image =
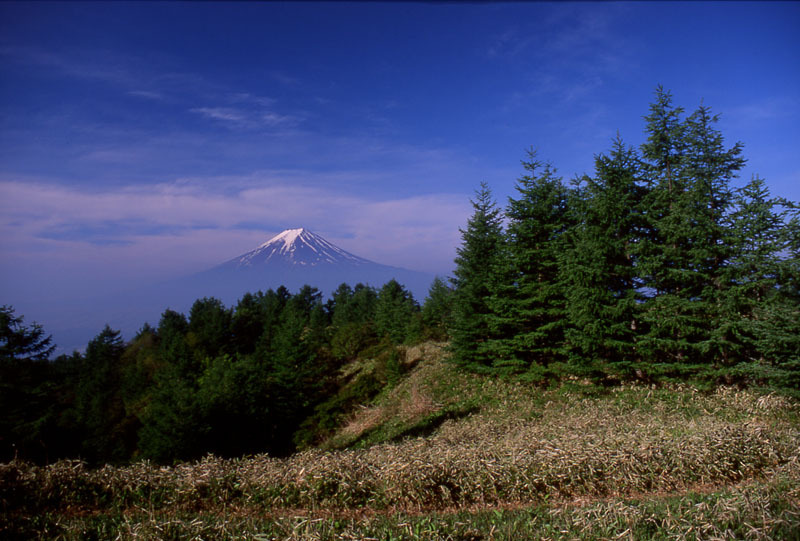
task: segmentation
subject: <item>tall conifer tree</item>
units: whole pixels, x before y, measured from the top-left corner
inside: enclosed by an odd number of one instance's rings
[[[648,140],[642,147],[645,174],[650,188],[644,202],[644,211],[648,221],[648,233],[639,245],[639,269],[651,298],[643,311],[642,318],[646,325],[640,344],[647,357],[659,362],[666,371],[679,372],[699,363],[707,363],[714,354],[711,327],[724,284],[724,268],[729,259],[729,247],[726,242],[726,219],[731,203],[730,181],[744,164],[739,143],[726,150],[721,135],[712,125],[718,121],[702,106],[686,120],[681,119],[682,108],[672,106],[672,96],[659,87],[650,114],[646,117]]]
[[[515,371],[531,368],[534,364],[545,365],[563,358],[566,311],[565,293],[559,275],[559,258],[565,244],[564,235],[570,225],[568,210],[568,191],[552,167],[537,160],[535,151],[531,150],[523,166],[527,172],[517,182],[518,199],[510,198],[506,213],[509,223],[500,276],[493,291],[491,302],[490,327],[493,337],[489,344],[495,358],[495,367]]]
[[[644,190],[640,184],[639,161],[634,150],[624,145],[618,136],[609,154],[598,156],[595,161],[595,176],[585,178],[586,186],[581,190],[579,222],[569,234],[569,249],[564,253],[561,269],[567,297],[567,312],[569,323],[566,333],[567,343],[572,359],[580,364],[591,364],[587,361],[631,361],[635,356],[636,312],[639,295],[633,249],[641,234],[643,221],[641,202]]]
[[[493,284],[496,280],[496,270],[502,242],[502,228],[501,215],[487,183],[482,182],[472,202],[473,213],[465,229],[460,230],[463,244],[457,249],[456,265],[453,282],[454,286],[454,298],[450,332],[453,355],[457,362],[468,366],[477,367],[491,364],[491,357],[486,349],[486,344],[490,337],[488,318],[490,311],[488,300]]]

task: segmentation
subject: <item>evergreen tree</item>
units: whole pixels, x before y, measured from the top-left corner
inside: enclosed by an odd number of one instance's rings
[[[76,408],[79,419],[85,430],[84,450],[92,461],[122,461],[129,457],[135,442],[135,426],[125,422],[126,414],[122,398],[122,371],[121,361],[124,350],[124,345],[120,333],[107,326],[88,344],[79,375],[79,380],[76,398]]]
[[[271,439],[274,443],[273,452],[284,455],[294,450],[292,435],[319,399],[325,380],[326,361],[320,351],[321,339],[324,335],[325,320],[321,294],[317,289],[306,285],[288,300],[281,314],[280,321],[273,344],[270,369],[270,377],[273,383],[272,412],[274,430]]]
[[[266,452],[273,453],[285,447],[285,442],[275,442],[276,422],[273,400],[274,387],[266,364],[251,356],[240,356],[223,355],[212,359],[207,359],[198,382],[198,395],[197,406],[208,429],[204,439],[199,444],[204,451],[227,457]]]
[[[641,208],[643,192],[636,153],[617,137],[610,154],[595,157],[595,177],[585,178],[586,185],[573,205],[581,214],[574,219],[578,223],[569,234],[569,249],[565,251],[561,269],[567,298],[567,312],[569,325],[566,331],[567,344],[573,359],[581,365],[595,361],[630,362],[635,358],[636,312],[639,293],[633,249],[642,233],[643,218]]]
[[[796,206],[788,201],[771,197],[763,179],[754,177],[747,185],[738,191],[736,208],[731,217],[732,226],[731,243],[734,254],[729,269],[729,288],[723,300],[721,315],[714,329],[713,338],[725,345],[723,364],[748,363],[740,369],[760,381],[797,389],[800,385],[800,236],[800,215]]]
[[[400,344],[417,337],[412,336],[412,324],[414,316],[419,312],[419,306],[414,299],[412,294],[393,278],[383,286],[378,293],[375,310],[375,327],[379,336],[388,336],[393,343]]]
[[[489,344],[495,358],[495,367],[517,371],[545,366],[564,357],[564,329],[566,321],[566,303],[564,287],[560,280],[559,261],[566,246],[565,235],[571,225],[567,202],[570,195],[552,167],[537,160],[535,151],[529,151],[528,160],[522,162],[527,173],[518,180],[516,188],[520,198],[510,198],[506,213],[509,223],[507,230],[507,248],[503,258],[502,274],[492,294],[492,313],[489,320],[493,337]]]
[[[375,341],[375,320],[377,300],[377,293],[374,288],[358,283],[353,290],[345,284],[341,285],[334,294],[333,298],[329,303],[332,324],[331,349],[334,356],[339,359],[353,358],[362,350]]]
[[[120,360],[121,384],[120,391],[125,411],[125,423],[127,427],[123,430],[127,436],[126,447],[132,454],[137,449],[138,443],[135,437],[141,427],[141,420],[146,414],[152,399],[152,393],[156,375],[163,367],[159,354],[157,331],[145,323],[131,342],[127,344]]]
[[[55,389],[48,360],[54,348],[51,337],[46,335],[42,327],[35,323],[30,326],[25,325],[23,316],[16,316],[11,306],[0,306],[0,412],[0,461],[8,461],[16,455],[25,458],[47,459],[48,451],[44,442],[43,427],[52,425],[58,414],[49,394]]]
[[[0,309],[0,363],[7,364],[23,361],[46,361],[55,349],[51,336],[46,336],[42,327],[34,322],[30,327],[23,324],[24,317],[14,315],[14,310],[11,306],[3,305]]]
[[[475,368],[492,364],[492,356],[485,346],[491,337],[488,319],[491,312],[488,301],[496,276],[503,238],[501,215],[487,183],[482,182],[472,201],[473,213],[467,224],[466,229],[460,229],[462,240],[461,246],[457,250],[453,282],[454,288],[453,311],[449,333],[451,337],[451,348],[455,362]]]
[[[201,361],[206,358],[216,357],[228,351],[229,347],[232,314],[231,310],[226,309],[223,303],[218,299],[206,297],[195,301],[190,309],[188,331],[186,338],[196,360]]]
[[[142,427],[139,433],[139,447],[143,456],[162,462],[193,458],[203,454],[202,444],[209,430],[202,417],[198,404],[198,378],[202,371],[202,362],[195,359],[186,340],[189,329],[188,321],[183,314],[167,309],[162,315],[157,332],[159,345],[160,367],[155,375],[150,404],[141,417]]]
[[[639,267],[645,283],[652,293],[642,315],[646,328],[640,344],[646,356],[661,363],[662,369],[676,373],[707,362],[719,352],[711,350],[720,347],[711,338],[711,327],[721,299],[726,265],[730,255],[726,234],[726,218],[732,202],[730,182],[743,165],[741,144],[725,150],[721,134],[713,126],[718,119],[702,106],[685,121],[681,119],[682,109],[672,106],[670,94],[658,87],[647,121],[648,141],[642,147],[645,173],[650,186],[644,205],[649,231],[640,244]]]
[[[436,340],[446,340],[448,336],[447,331],[451,324],[454,296],[454,292],[443,279],[437,276],[432,283],[429,289],[428,295],[422,308],[421,315],[427,337]]]
[[[232,349],[237,353],[247,355],[254,353],[258,344],[259,338],[263,332],[266,322],[265,312],[263,308],[263,293],[259,292],[255,294],[246,293],[238,302],[231,317],[230,330],[230,337]]]
[[[262,328],[256,348],[256,357],[266,361],[271,357],[274,345],[273,342],[278,331],[281,321],[281,315],[287,303],[292,296],[284,286],[280,286],[275,290],[268,290],[264,295],[259,297],[259,301],[262,320]]]

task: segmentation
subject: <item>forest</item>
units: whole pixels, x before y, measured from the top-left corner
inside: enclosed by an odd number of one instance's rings
[[[543,386],[573,377],[609,386],[632,381],[649,383],[690,382],[697,386],[738,385],[800,396],[800,206],[770,194],[765,181],[756,176],[738,188],[734,184],[745,163],[743,144],[726,145],[711,109],[703,105],[690,114],[672,103],[671,94],[659,87],[645,119],[645,142],[637,149],[616,138],[607,152],[596,155],[594,172],[566,182],[531,149],[523,161],[515,195],[501,208],[484,182],[475,193],[472,216],[462,230],[452,279],[436,279],[422,305],[396,280],[379,287],[343,284],[328,297],[309,285],[294,293],[283,288],[246,294],[231,308],[214,298],[198,299],[187,315],[166,309],[155,327],[146,324],[126,343],[117,330],[106,327],[80,352],[51,359],[53,345],[45,330],[3,305],[0,320],[0,463],[17,457],[42,463],[77,456],[91,464],[122,463],[143,458],[166,464],[211,454],[227,457],[264,453],[280,457],[314,445],[337,427],[353,408],[370,400],[403,376],[397,346],[428,340],[448,342],[450,361],[461,370]],[[338,369],[361,358],[379,359],[380,370],[344,387]]]

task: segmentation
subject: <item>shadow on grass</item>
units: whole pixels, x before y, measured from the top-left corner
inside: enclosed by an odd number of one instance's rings
[[[408,438],[423,437],[431,436],[446,420],[459,420],[480,411],[480,406],[474,404],[462,405],[449,406],[436,412],[427,415],[412,425],[402,428],[396,433],[389,432],[381,436],[381,432],[386,430],[386,427],[379,426],[362,434],[358,439],[349,445],[357,447],[386,442],[398,442]]]

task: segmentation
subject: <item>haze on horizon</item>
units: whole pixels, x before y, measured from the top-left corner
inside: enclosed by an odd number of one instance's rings
[[[451,272],[460,232],[471,212],[469,200],[480,181],[488,181],[502,206],[522,171],[519,163],[531,145],[567,179],[593,171],[593,156],[608,149],[617,132],[630,145],[642,144],[643,117],[659,83],[672,92],[676,103],[690,111],[703,103],[722,115],[719,126],[729,144],[742,140],[748,165],[740,181],[759,173],[775,195],[800,201],[800,168],[796,161],[800,127],[800,3],[532,3],[528,4],[306,3],[3,3],[0,10],[0,303],[49,329],[54,307],[68,311],[71,302],[203,270],[251,250],[284,229],[306,227],[353,254],[387,265],[440,274]]]

